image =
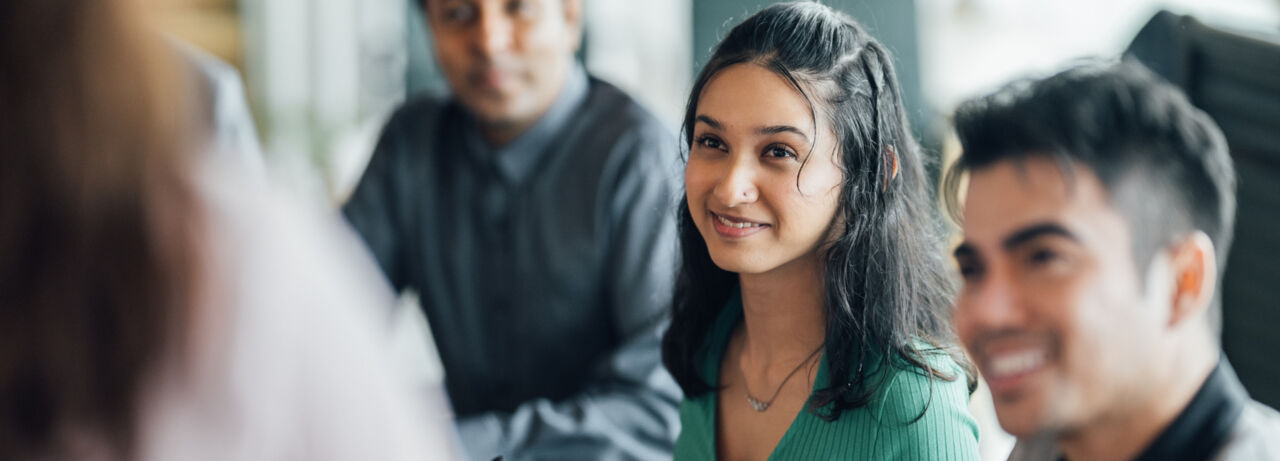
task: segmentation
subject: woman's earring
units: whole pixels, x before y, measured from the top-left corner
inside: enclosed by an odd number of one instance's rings
[[[893,146],[891,145],[886,147],[892,163],[891,166],[891,175],[885,179],[883,190],[887,190],[890,181],[894,180],[898,174],[899,167],[898,158]]]

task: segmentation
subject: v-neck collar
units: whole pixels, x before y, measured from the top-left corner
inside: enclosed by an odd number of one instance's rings
[[[719,428],[718,408],[719,404],[718,392],[721,367],[731,334],[738,324],[743,321],[743,309],[740,291],[736,290],[719,314],[710,333],[705,351],[702,369],[705,379],[716,391],[710,395],[710,404],[707,408],[710,413],[707,417],[712,423],[713,436],[708,438],[710,452],[718,458],[717,436]],[[809,408],[809,400],[819,389],[822,384],[828,381],[828,367],[826,354],[822,354],[809,398],[793,418],[786,431],[767,459],[771,460],[796,437],[797,423]]]

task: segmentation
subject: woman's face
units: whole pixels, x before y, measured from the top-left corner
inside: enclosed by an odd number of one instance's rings
[[[686,190],[689,210],[715,264],[725,270],[742,274],[764,274],[797,262],[816,263],[816,251],[825,239],[837,209],[843,174],[838,162],[838,143],[827,119],[812,110],[799,91],[783,77],[757,64],[741,63],[720,70],[704,88],[696,109],[693,139],[686,167]]]

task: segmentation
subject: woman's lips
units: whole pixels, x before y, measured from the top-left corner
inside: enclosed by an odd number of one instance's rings
[[[718,214],[714,212],[709,212],[712,218],[714,226],[718,234],[724,237],[733,238],[742,238],[752,235],[770,227],[768,224],[761,223],[738,217]]]

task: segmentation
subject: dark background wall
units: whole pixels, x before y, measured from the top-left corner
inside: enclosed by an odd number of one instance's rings
[[[868,29],[870,33],[888,48],[893,55],[895,68],[904,94],[904,103],[917,137],[929,132],[934,125],[933,113],[925,104],[921,79],[920,48],[917,31],[916,6],[914,1],[894,0],[829,0],[820,2],[851,15]],[[693,69],[696,76],[720,39],[735,25],[761,8],[776,2],[753,0],[693,0]]]

